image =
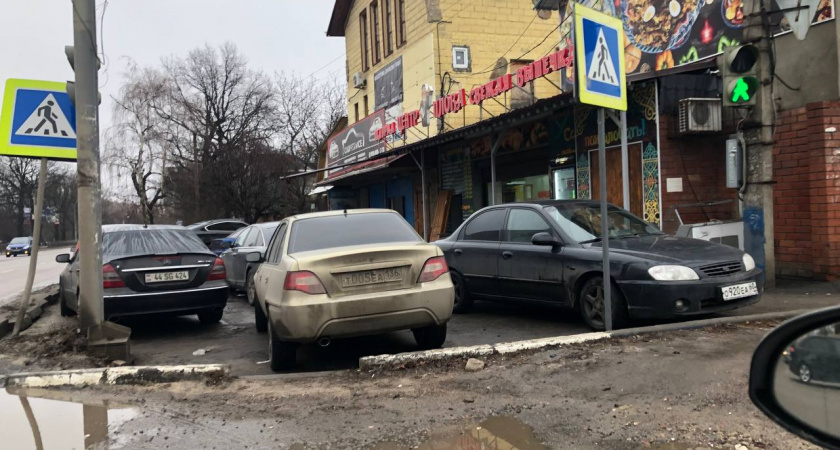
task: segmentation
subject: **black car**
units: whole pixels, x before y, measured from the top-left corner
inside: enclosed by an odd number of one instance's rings
[[[236,231],[240,229],[248,226],[248,224],[239,220],[229,219],[221,219],[217,220],[204,221],[188,225],[185,227],[192,231],[209,247],[214,239],[224,238]]]
[[[232,244],[222,243],[230,248],[222,252],[221,256],[227,269],[227,281],[230,287],[236,290],[245,290],[250,304],[254,302],[253,277],[257,264],[246,262],[247,253],[259,252],[263,258],[269,241],[280,222],[269,222],[249,226],[240,232]]]
[[[125,316],[155,313],[173,313],[179,315],[197,314],[202,323],[215,323],[221,320],[227,300],[228,289],[224,263],[197,238],[194,233],[180,226],[152,225],[107,225],[102,227],[102,270],[104,294],[104,313],[107,320]],[[56,262],[67,263],[67,267],[60,276],[59,302],[62,315],[75,315],[79,310],[79,250],[73,254],[61,254],[56,257]]]
[[[814,381],[819,381],[836,383],[840,382],[840,336],[826,336],[816,335],[809,336],[794,344],[788,350],[791,359],[788,364],[790,371],[796,375],[800,381],[807,383]]]
[[[605,329],[603,308],[601,226],[600,204],[590,201],[570,200],[492,206],[476,212],[448,238],[435,242],[445,253],[456,291],[455,312],[466,312],[474,299],[552,303],[577,308],[590,328],[598,330]],[[704,241],[667,235],[623,209],[610,205],[608,209],[611,276],[613,283],[613,325],[618,326],[632,318],[669,318],[725,311],[757,303],[763,290],[764,276],[751,257],[738,249]]]

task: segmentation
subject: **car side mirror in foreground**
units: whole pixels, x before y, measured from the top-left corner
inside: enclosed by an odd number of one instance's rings
[[[55,260],[56,262],[61,263],[69,263],[71,259],[71,258],[69,254],[58,254],[60,255],[56,255]]]
[[[787,321],[769,333],[759,345],[752,359],[749,382],[749,395],[755,405],[765,414],[784,428],[808,441],[830,449],[840,449],[840,307],[833,307],[808,313]]]
[[[531,240],[532,244],[542,246],[555,246],[562,245],[560,241],[549,233],[545,232],[541,232],[534,235]]]
[[[256,263],[262,262],[262,257],[260,253],[258,252],[251,252],[246,255],[246,260],[247,262]]]

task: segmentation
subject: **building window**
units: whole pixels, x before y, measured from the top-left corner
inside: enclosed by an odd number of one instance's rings
[[[354,122],[358,122],[359,120],[359,106],[358,102],[354,104]]]
[[[510,108],[515,109],[531,105],[534,100],[534,83],[532,81],[527,83],[524,87],[514,86],[511,92],[510,99]],[[511,74],[515,77],[518,69],[522,68],[529,65],[534,61],[531,60],[512,60],[509,65]]]
[[[398,48],[403,46],[406,42],[405,15],[405,0],[394,0],[396,5],[395,14],[396,29],[397,45]]]
[[[453,57],[452,66],[454,70],[465,71],[469,71],[471,67],[470,55],[470,51],[469,47],[463,46],[453,46],[452,53],[453,51]]]
[[[382,20],[384,27],[383,37],[384,39],[384,52],[386,57],[393,53],[393,40],[392,5],[392,0],[383,0],[383,15]]]
[[[378,5],[378,1],[374,1],[370,4],[371,30],[373,52],[373,63],[374,65],[378,64],[381,60],[380,23],[380,19]]]
[[[369,113],[368,97],[366,94],[363,98],[364,114],[365,118],[366,117],[370,114]]]
[[[360,32],[360,43],[361,63],[362,71],[367,71],[370,67],[369,63],[370,59],[370,51],[368,35],[367,11],[362,11],[359,16]]]

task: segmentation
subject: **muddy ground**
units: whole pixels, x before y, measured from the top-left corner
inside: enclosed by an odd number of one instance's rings
[[[256,448],[349,449],[468,448],[462,440],[481,433],[501,449],[497,442],[518,442],[516,448],[625,449],[655,448],[666,449],[722,448],[814,449],[765,418],[747,398],[747,373],[752,350],[774,323],[764,322],[651,335],[544,350],[510,357],[498,356],[485,359],[486,369],[467,373],[461,360],[389,372],[345,371],[245,378],[209,386],[191,382],[141,387],[111,387],[75,393],[90,399],[111,399],[138,409],[135,418],[109,429],[111,440],[131,448]]]

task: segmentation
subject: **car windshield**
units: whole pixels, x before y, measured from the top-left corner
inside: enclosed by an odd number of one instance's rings
[[[578,243],[584,243],[598,240],[602,238],[601,225],[601,214],[599,205],[583,203],[570,203],[543,207],[547,213],[571,239]],[[661,231],[625,210],[610,205],[608,210],[609,232],[609,238],[631,237],[662,234]]]
[[[208,248],[193,232],[183,229],[149,229],[145,230],[114,231],[104,233],[102,245],[103,263],[118,259],[137,256],[156,255],[167,255],[183,253],[208,253]]]
[[[405,242],[417,242],[421,239],[405,220],[397,214],[386,212],[380,213],[362,213],[311,218],[300,220],[294,222],[288,252],[289,254],[308,251],[360,245]]]
[[[31,242],[31,238],[25,237],[19,237],[12,239],[9,244],[27,244]]]

